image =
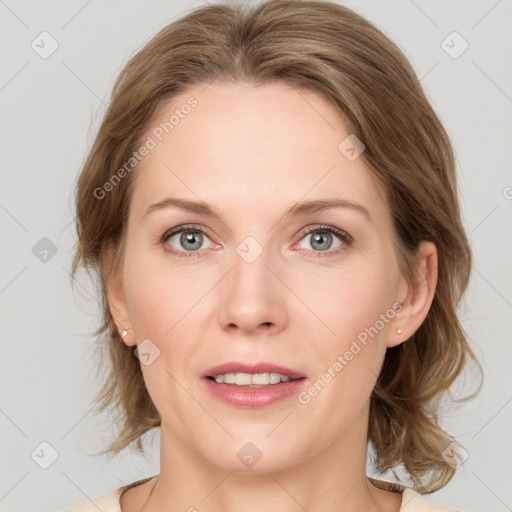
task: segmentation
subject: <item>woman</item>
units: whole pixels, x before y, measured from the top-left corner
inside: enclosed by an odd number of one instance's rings
[[[342,5],[316,0],[272,0],[247,8],[228,4],[201,7],[166,27],[129,61],[115,83],[110,105],[77,183],[77,245],[73,273],[82,265],[99,272],[104,303],[104,321],[95,334],[104,336],[111,371],[98,397],[99,408],[117,411],[121,431],[106,453],[118,453],[132,443],[142,451],[141,436],[153,427],[161,427],[160,473],[73,508],[72,512],[123,512],[173,510],[386,511],[449,510],[421,496],[445,486],[455,473],[458,444],[438,425],[438,404],[469,360],[475,361],[455,312],[469,278],[471,255],[460,217],[451,144],[405,56],[378,28]],[[410,479],[401,485],[366,476],[367,455],[379,474],[403,466]]]

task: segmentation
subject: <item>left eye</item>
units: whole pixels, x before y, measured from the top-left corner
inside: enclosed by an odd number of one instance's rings
[[[319,252],[330,251],[330,254],[338,252],[338,249],[344,245],[350,245],[352,238],[346,233],[330,226],[324,226],[322,227],[317,227],[309,230],[301,240],[305,240],[310,239],[309,244],[315,252]],[[333,241],[333,235],[340,240],[337,246],[332,247]],[[321,254],[315,254],[315,256],[324,256]],[[310,249],[307,246],[306,249]]]

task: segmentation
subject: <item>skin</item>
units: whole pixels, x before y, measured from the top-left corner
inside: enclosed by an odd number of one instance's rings
[[[128,329],[124,342],[132,347],[148,337],[161,353],[149,366],[141,365],[146,386],[162,418],[160,474],[152,495],[146,504],[155,480],[128,490],[121,501],[123,512],[168,510],[233,511],[399,511],[401,495],[377,489],[366,480],[366,438],[370,396],[387,348],[405,342],[422,323],[431,305],[437,278],[436,246],[426,241],[420,245],[416,279],[409,283],[400,272],[394,246],[391,216],[383,192],[360,157],[350,162],[337,148],[349,133],[334,107],[312,91],[294,89],[281,82],[256,88],[248,84],[215,84],[195,86],[172,99],[155,120],[154,126],[169,118],[192,95],[199,103],[139,164],[131,203],[124,262],[118,272],[112,274],[108,292],[109,307],[120,331]],[[275,362],[306,374],[305,390],[318,380],[366,327],[373,325],[396,302],[403,307],[308,404],[301,404],[295,395],[265,408],[251,410],[232,407],[210,395],[199,376],[214,365],[234,360]],[[286,209],[303,200],[342,198],[367,208],[370,218],[354,208],[334,208],[295,218],[283,216]],[[191,244],[180,245],[180,233],[161,243],[161,236],[170,229],[192,222],[206,231],[196,258],[176,256],[166,250],[190,251]],[[145,215],[148,206],[172,196],[210,204],[220,219],[170,208],[159,209]],[[331,239],[315,245],[314,233],[305,234],[305,228],[329,225],[348,232],[354,242],[348,244],[333,234]],[[235,251],[247,236],[252,236],[264,252],[250,264]],[[241,463],[236,453],[249,441],[263,454],[251,469]]]

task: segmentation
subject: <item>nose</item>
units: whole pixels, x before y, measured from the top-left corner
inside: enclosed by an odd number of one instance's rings
[[[268,252],[263,250],[255,259],[246,257],[245,253],[238,248],[237,253],[233,259],[233,265],[231,270],[225,278],[221,288],[219,291],[221,304],[219,312],[219,321],[222,328],[238,329],[244,334],[248,335],[265,332],[266,334],[283,329],[287,321],[285,305],[286,296],[289,292],[277,275],[275,270],[270,267],[278,267],[277,263],[269,261]],[[248,252],[256,250],[254,248],[250,248]]]

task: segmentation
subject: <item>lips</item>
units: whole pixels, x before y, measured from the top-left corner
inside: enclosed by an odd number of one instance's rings
[[[303,389],[309,379],[299,371],[280,365],[266,362],[254,363],[229,362],[211,368],[201,374],[200,386],[209,394],[219,401],[232,407],[250,409],[257,409],[267,407],[282,401],[289,400]],[[224,374],[241,374],[279,374],[290,378],[285,381],[266,384],[252,385],[218,382],[214,377]]]
[[[249,373],[253,374],[260,373],[276,373],[290,377],[292,379],[298,379],[306,377],[305,375],[298,371],[279,365],[267,362],[251,363],[253,364],[238,362],[228,362],[211,368],[201,374],[201,378],[214,377],[221,374],[234,373]]]

